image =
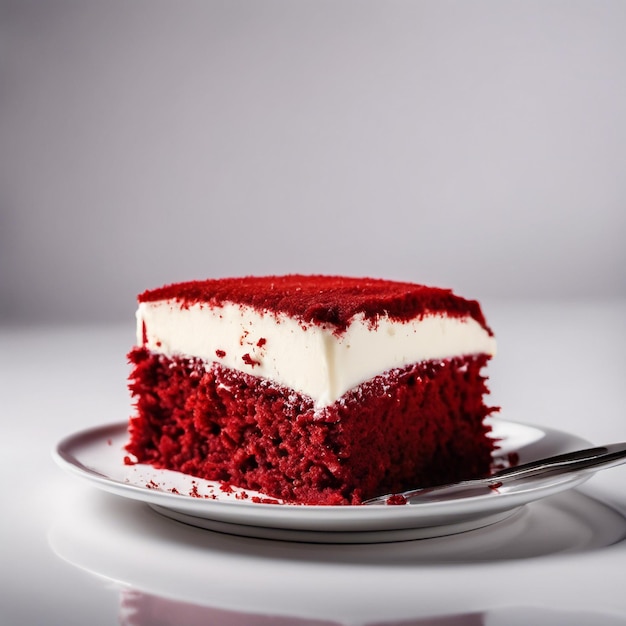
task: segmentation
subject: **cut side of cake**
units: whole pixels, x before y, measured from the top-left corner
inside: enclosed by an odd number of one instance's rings
[[[487,390],[482,370],[495,351],[495,340],[477,301],[460,298],[449,290],[387,280],[346,277],[290,275],[207,280],[175,284],[145,292],[138,297],[137,344],[128,356],[133,366],[129,384],[137,412],[130,419],[128,452],[139,462],[253,490],[287,502],[332,505],[357,504],[376,495],[482,475],[489,471],[493,444],[485,418],[494,410],[483,403]]]

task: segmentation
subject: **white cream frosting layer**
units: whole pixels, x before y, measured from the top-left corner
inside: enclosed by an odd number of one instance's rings
[[[496,349],[495,340],[475,319],[430,315],[407,322],[381,317],[374,326],[361,315],[355,316],[344,333],[333,334],[333,328],[304,323],[282,314],[264,313],[250,307],[228,304],[218,307],[206,304],[195,304],[185,308],[175,301],[141,302],[137,311],[137,342],[152,351],[169,356],[196,357],[209,363],[216,362],[227,367],[270,380],[310,396],[318,409],[331,404],[349,390],[372,377],[394,368],[400,368],[419,361],[482,353],[493,355]]]

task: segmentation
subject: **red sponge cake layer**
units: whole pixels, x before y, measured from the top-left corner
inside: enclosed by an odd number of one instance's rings
[[[491,443],[483,420],[489,411],[483,404],[484,380],[480,373],[487,357],[461,357],[445,361],[422,363],[380,375],[346,394],[345,400],[317,413],[310,399],[262,380],[215,365],[206,370],[204,363],[185,359],[169,359],[138,348],[130,354],[135,366],[131,388],[137,399],[138,416],[131,424],[132,443],[127,448],[142,463],[177,470],[206,479],[223,481],[289,501],[322,504],[355,504],[375,495],[487,473],[491,456]]]

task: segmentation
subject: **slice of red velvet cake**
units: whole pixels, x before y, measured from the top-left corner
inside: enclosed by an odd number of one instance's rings
[[[171,285],[140,294],[137,314],[138,344],[129,354],[133,367],[129,386],[136,402],[136,414],[130,419],[128,450],[138,462],[233,484],[291,502],[313,504],[357,504],[375,495],[485,474],[489,469],[493,444],[484,420],[492,410],[482,400],[487,391],[481,370],[495,352],[495,340],[477,302],[455,296],[450,290],[378,279],[292,275],[209,280]]]

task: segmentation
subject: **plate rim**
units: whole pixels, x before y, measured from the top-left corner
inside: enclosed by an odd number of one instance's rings
[[[317,528],[323,524],[331,524],[330,531],[341,533],[375,532],[433,526],[442,527],[458,518],[478,520],[501,511],[509,511],[531,502],[577,486],[589,477],[575,474],[512,493],[486,494],[439,502],[412,503],[404,506],[370,505],[316,505],[263,503],[246,500],[216,500],[194,497],[183,493],[177,494],[121,481],[106,475],[84,464],[76,453],[76,448],[95,442],[110,447],[111,438],[120,437],[127,432],[128,421],[98,425],[80,430],[61,439],[53,450],[53,457],[59,466],[105,491],[125,498],[142,502],[152,507],[168,509],[179,515],[252,528],[277,528],[285,531],[298,530],[324,533],[326,529]],[[586,447],[592,444],[581,437],[558,429],[494,417],[490,421],[500,427],[534,429],[542,432],[542,438],[564,438],[572,446]]]

